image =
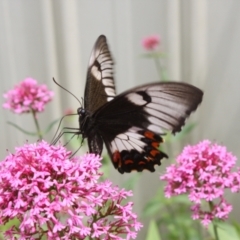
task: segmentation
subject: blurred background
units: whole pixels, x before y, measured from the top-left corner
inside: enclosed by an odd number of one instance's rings
[[[240,1],[232,0],[204,0],[198,1],[186,0],[182,1],[174,0],[169,1],[161,0],[131,0],[112,1],[108,0],[68,1],[60,0],[56,1],[44,0],[40,1],[20,0],[16,1],[0,0],[0,93],[2,94],[27,77],[31,77],[48,86],[55,94],[53,101],[48,105],[46,111],[38,115],[40,123],[43,129],[53,120],[62,117],[65,111],[71,109],[76,112],[79,102],[52,82],[53,77],[63,86],[73,93],[80,99],[83,95],[89,58],[93,45],[100,34],[106,35],[111,50],[115,61],[115,80],[118,93],[137,85],[160,80],[153,60],[140,57],[145,51],[140,43],[144,37],[154,34],[161,36],[160,50],[167,55],[162,62],[168,74],[169,80],[188,82],[204,90],[204,98],[202,104],[188,121],[198,123],[191,134],[180,143],[171,148],[173,156],[179,154],[185,144],[194,144],[204,139],[208,139],[224,145],[236,156],[240,157],[240,48]],[[22,145],[27,141],[34,142],[37,138],[29,137],[7,124],[8,120],[30,130],[34,130],[34,124],[32,118],[26,114],[20,115],[14,114],[7,110],[0,108],[1,141],[0,156],[3,160],[7,154],[6,149],[14,152],[14,147]],[[163,167],[156,167],[156,173],[143,172],[139,177],[134,192],[135,211],[140,213],[147,201],[155,194],[159,184],[159,175],[163,173],[169,163],[166,159]],[[130,176],[126,174],[121,175],[110,165],[110,179],[120,185]],[[237,207],[230,217],[240,222],[238,205],[240,198],[237,194],[229,196],[229,201]],[[49,142],[53,136],[54,130],[45,137]],[[144,239],[146,229],[142,229],[140,239]],[[78,127],[77,117],[73,123],[74,127]],[[1,105],[5,101],[1,97]]]

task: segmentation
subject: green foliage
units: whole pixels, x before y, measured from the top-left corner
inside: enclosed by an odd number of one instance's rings
[[[204,235],[206,234],[198,222],[192,220],[191,216],[190,207],[190,202],[186,195],[180,195],[173,198],[165,198],[163,193],[163,189],[159,189],[155,197],[150,200],[145,207],[143,213],[144,218],[148,217],[151,219],[155,219],[158,228],[159,234],[161,231],[161,236],[163,239],[174,240],[202,240]]]
[[[240,227],[239,223],[229,224],[225,222],[213,222],[215,223],[211,223],[209,227],[209,231],[212,237],[212,239],[216,239],[213,237],[215,237],[213,224],[216,224],[218,234],[219,238],[219,240],[239,240],[240,238],[240,234],[239,229],[240,231]]]
[[[155,221],[153,220],[151,220],[149,224],[149,226],[147,234],[146,240],[161,240],[161,237],[158,230],[158,227]]]
[[[16,218],[12,220],[3,225],[0,225],[0,239],[5,239],[2,237],[4,237],[2,233],[6,232],[7,230],[14,226],[14,227],[18,228],[16,227],[19,227],[20,223],[18,219]]]
[[[235,221],[233,221],[232,224],[233,228],[234,227],[236,232],[237,232],[239,238],[240,240],[240,223]]]

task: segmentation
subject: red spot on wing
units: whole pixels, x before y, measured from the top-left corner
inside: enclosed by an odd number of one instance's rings
[[[126,160],[125,159],[124,164],[133,164],[135,162],[133,160],[129,159],[130,160]]]
[[[159,151],[154,149],[150,151],[150,153],[154,158],[158,153],[159,155]]]
[[[115,151],[113,154],[113,158],[112,158],[114,163],[117,163],[122,160],[121,159],[120,152],[119,151]]]
[[[151,144],[154,148],[158,148],[159,146],[159,142],[152,142],[152,144]]]
[[[144,134],[145,137],[150,139],[154,140],[154,136],[155,134],[154,133],[149,131],[145,131]]]

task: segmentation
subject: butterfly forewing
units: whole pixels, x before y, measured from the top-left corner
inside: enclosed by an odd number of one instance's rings
[[[87,73],[87,78],[85,90],[84,102],[84,106],[87,111],[91,113],[95,112],[98,108],[114,98],[116,94],[114,81],[113,74],[113,67],[114,63],[108,46],[107,41],[105,36],[101,35],[97,40],[92,51],[90,58],[89,65]]]
[[[154,83],[134,88],[119,95],[112,101],[106,104],[94,114],[99,123],[105,123],[106,120],[110,130],[112,122],[114,126],[120,125],[121,126],[138,126],[149,129],[156,127],[156,133],[163,134],[167,129],[174,133],[180,131],[182,126],[184,125],[185,119],[189,116],[192,111],[194,111],[202,100],[203,92],[199,89],[191,85],[185,83],[170,82],[166,83]]]

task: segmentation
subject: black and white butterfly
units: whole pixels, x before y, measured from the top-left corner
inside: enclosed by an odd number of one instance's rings
[[[116,95],[113,73],[113,67],[114,63],[105,36],[101,35],[97,40],[92,51],[88,68],[84,99],[84,107],[78,108],[77,112],[79,116],[79,130],[72,132],[76,135],[82,134],[83,139],[87,138],[90,153],[95,153],[101,155],[104,142],[114,167],[121,173],[134,171],[141,171],[145,169],[154,172],[154,164],[160,165],[162,157],[167,157],[167,155],[159,150],[159,146],[163,140],[161,136],[168,130],[174,133],[179,132],[184,124],[186,118],[195,110],[202,100],[203,92],[199,89],[191,85],[185,83],[171,82],[157,82],[139,86],[124,92],[120,95]]]

